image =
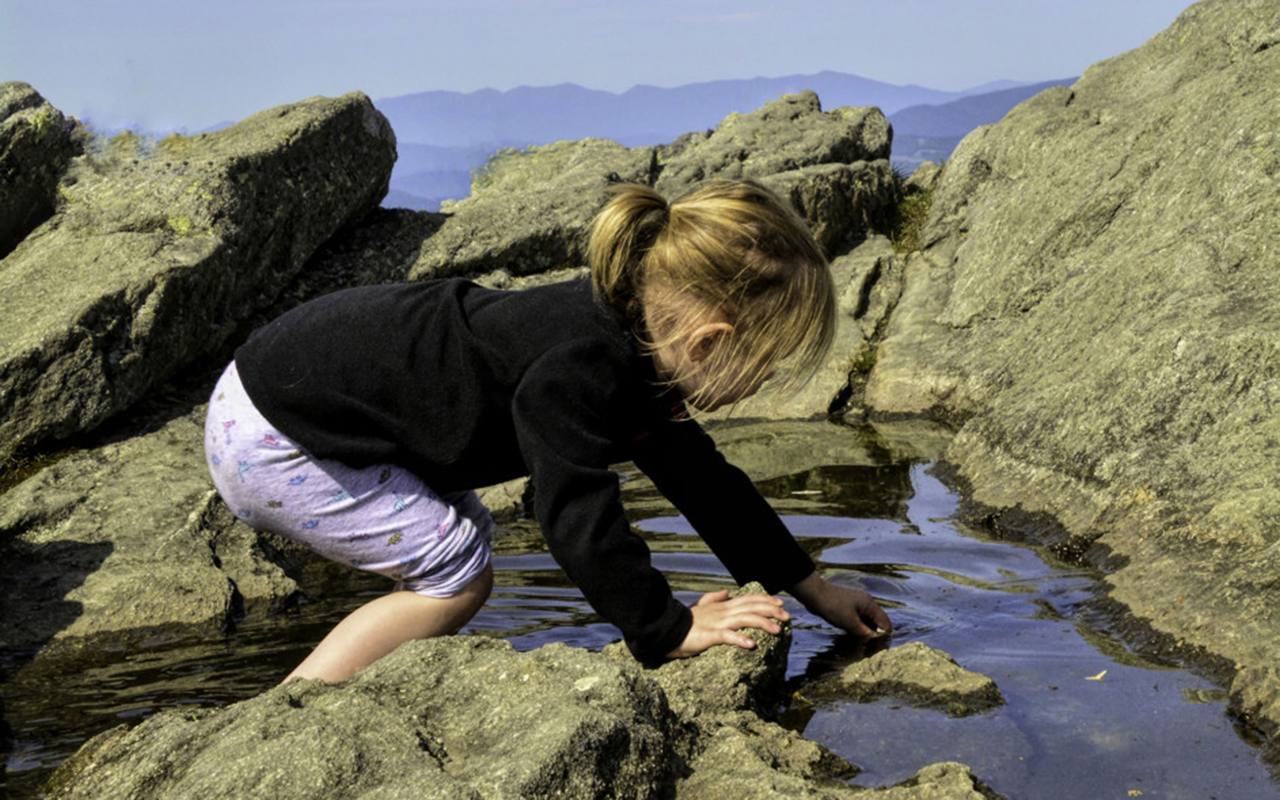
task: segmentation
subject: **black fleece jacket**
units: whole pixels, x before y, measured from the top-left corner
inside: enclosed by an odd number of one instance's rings
[[[597,612],[621,630],[630,649],[640,660],[654,662],[681,643],[692,623],[691,612],[673,597],[667,581],[650,563],[648,547],[631,529],[619,501],[619,481],[609,465],[632,460],[686,517],[738,581],[759,580],[771,593],[791,587],[815,567],[747,477],[725,460],[696,422],[682,418],[683,405],[657,382],[651,358],[641,352],[626,318],[596,300],[587,281],[578,281],[515,292],[491,290],[459,280],[362,287],[335,292],[295,308],[255,332],[234,356],[247,393],[264,416],[316,457],[337,459],[356,468],[392,462],[413,470],[436,492],[472,489],[531,474],[535,488],[535,513],[554,557]]]

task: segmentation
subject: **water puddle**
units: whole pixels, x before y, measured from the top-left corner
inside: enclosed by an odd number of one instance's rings
[[[1084,605],[1091,597],[1095,574],[1048,561],[1034,549],[988,539],[952,520],[957,500],[919,464],[909,468],[911,489],[901,518],[877,519],[808,516],[788,519],[797,535],[827,540],[819,565],[862,584],[886,605],[896,627],[893,645],[917,640],[949,653],[964,667],[993,678],[1008,702],[1002,709],[958,720],[890,700],[810,706],[803,699],[804,680],[839,669],[859,656],[822,627],[799,623],[791,665],[803,677],[783,721],[865,769],[853,782],[868,786],[897,783],[927,763],[956,760],[970,765],[978,776],[1011,798],[1153,797],[1166,798],[1280,798],[1255,748],[1241,739],[1225,712],[1225,691],[1192,673],[1140,657],[1091,627]]]
[[[853,782],[864,787],[896,783],[933,761],[961,761],[996,789],[1012,798],[1150,797],[1155,798],[1280,798],[1280,788],[1228,718],[1222,689],[1192,673],[1136,655],[1092,626],[1086,607],[1097,575],[1059,563],[1032,547],[991,539],[954,521],[957,499],[917,460],[869,434],[817,425],[740,429],[722,441],[734,461],[763,459],[774,466],[760,485],[829,578],[870,590],[889,611],[897,629],[892,644],[920,641],[951,654],[962,666],[993,677],[1008,702],[997,710],[960,720],[886,700],[867,704],[807,701],[804,687],[866,655],[861,644],[832,630],[788,598],[795,623],[788,675],[789,703],[779,720],[863,768]],[[335,622],[386,584],[318,563],[303,581],[316,600],[283,617],[251,622],[217,640],[179,640],[65,660],[37,659],[20,667],[9,653],[2,694],[13,740],[1,789],[16,797],[34,797],[51,770],[94,733],[174,707],[225,705],[254,695],[282,678]],[[518,522],[500,541],[495,561],[497,584],[493,597],[468,628],[471,633],[505,637],[522,650],[556,641],[597,650],[617,637],[559,572],[533,526]],[[693,532],[637,474],[625,475],[624,497],[655,552],[654,560],[686,603],[733,582]]]

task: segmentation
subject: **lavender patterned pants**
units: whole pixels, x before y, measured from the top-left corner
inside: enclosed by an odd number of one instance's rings
[[[205,436],[206,455],[215,486],[235,515],[256,529],[270,531],[303,544],[328,559],[395,579],[406,589],[432,597],[452,597],[479,575],[490,561],[494,522],[473,491],[437,496],[413,473],[391,464],[355,469],[333,460],[315,458],[284,436],[257,411],[245,392],[232,361],[215,387],[208,407]]]

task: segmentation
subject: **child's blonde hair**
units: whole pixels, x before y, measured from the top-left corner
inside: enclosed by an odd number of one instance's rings
[[[622,185],[594,220],[587,252],[596,294],[634,320],[648,321],[645,343],[653,352],[679,339],[709,318],[720,317],[733,326],[733,332],[717,345],[703,364],[707,380],[698,394],[714,398],[735,386],[756,385],[787,364],[779,383],[793,387],[816,372],[833,340],[836,321],[835,292],[825,256],[799,216],[773,192],[750,180],[713,180],[670,203],[648,186]],[[697,406],[699,397],[688,398]]]

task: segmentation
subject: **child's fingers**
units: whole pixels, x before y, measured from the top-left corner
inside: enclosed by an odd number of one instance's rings
[[[728,590],[719,590],[713,592],[705,593],[696,601],[695,606],[703,606],[713,603],[725,601],[728,597]]]
[[[725,613],[739,613],[756,614],[784,621],[790,620],[790,616],[783,606],[783,600],[768,595],[750,594],[728,599],[728,590],[721,590],[714,592],[706,593],[695,603],[695,607],[717,604],[723,604]]]
[[[766,595],[750,594],[752,595],[744,595],[727,602],[733,605],[736,611],[760,615],[782,621],[790,620],[790,616],[783,606],[783,601],[778,598]]]
[[[842,626],[850,633],[865,638],[874,638],[877,632],[859,618],[852,618],[848,626]]]
[[[744,634],[734,631],[726,631],[723,639],[723,643],[730,644],[745,649],[754,649],[756,646],[756,642]]]
[[[784,618],[786,612],[779,608],[769,605],[764,606],[744,606],[732,609],[726,609],[725,614],[718,619],[715,626],[721,630],[728,631],[736,631],[743,628],[758,628],[775,635],[781,632],[780,620]]]
[[[892,631],[893,627],[891,620],[885,611],[877,604],[873,608],[871,616],[878,632],[888,633]]]

